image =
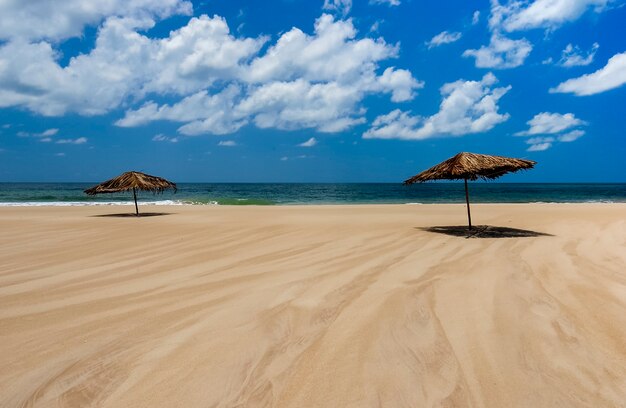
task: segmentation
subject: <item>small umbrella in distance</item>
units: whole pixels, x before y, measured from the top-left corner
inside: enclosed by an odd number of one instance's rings
[[[161,193],[166,189],[171,188],[176,191],[176,184],[169,181],[163,178],[149,175],[144,173],[133,171],[123,173],[119,176],[83,191],[89,195],[94,195],[104,193],[114,193],[132,190],[136,209],[136,215],[139,215],[137,201],[137,190],[150,191],[154,193]]]
[[[472,230],[468,188],[467,180],[486,179],[495,179],[507,173],[533,168],[536,162],[531,160],[520,159],[462,152],[453,157],[422,172],[404,181],[405,185],[432,180],[448,179],[449,180],[464,180],[468,215],[469,230]]]

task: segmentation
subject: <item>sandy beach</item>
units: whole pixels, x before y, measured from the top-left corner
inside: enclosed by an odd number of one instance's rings
[[[466,217],[464,205],[443,205],[396,205],[257,207],[199,206],[146,206],[139,209],[153,215],[138,218],[115,215],[133,211],[127,206],[0,208],[0,407],[535,407],[626,407],[626,204],[523,204],[473,205],[473,223],[492,226],[469,240],[463,234]]]

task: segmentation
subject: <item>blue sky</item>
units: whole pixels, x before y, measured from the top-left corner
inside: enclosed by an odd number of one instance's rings
[[[505,177],[502,182],[626,182],[626,8],[623,0],[448,1],[444,3],[412,0],[275,0],[259,1],[111,0],[95,3],[89,0],[2,2],[0,12],[0,181],[99,181],[132,169],[166,177],[178,182],[398,182],[461,151],[527,158],[540,162],[535,170]]]

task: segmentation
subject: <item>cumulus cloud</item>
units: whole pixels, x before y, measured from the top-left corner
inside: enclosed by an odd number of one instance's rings
[[[323,8],[324,10],[335,11],[342,13],[343,15],[347,15],[350,11],[352,6],[352,0],[324,0]]]
[[[526,151],[543,151],[549,149],[552,145],[554,141],[554,137],[535,137],[527,140],[526,143],[530,145]]]
[[[164,105],[160,106],[154,102],[148,102],[136,110],[128,110],[124,118],[117,121],[116,125],[122,127],[134,127],[146,124],[152,121],[162,120],[187,123],[178,129],[183,134],[191,136],[206,133],[210,133],[219,135],[233,133],[246,124],[246,120],[236,117],[234,110],[234,100],[241,92],[238,86],[232,85],[217,94],[211,96],[206,90],[198,92],[185,98],[173,105]]]
[[[621,86],[626,83],[626,52],[617,54],[610,58],[604,67],[590,74],[587,74],[577,78],[570,79],[560,84],[555,88],[550,89],[550,93],[573,93],[578,96],[586,96],[604,92]]]
[[[34,112],[48,116],[59,116],[70,110],[85,115],[102,114],[117,106],[143,83],[142,75],[146,73],[146,67],[150,66],[142,50],[149,41],[132,30],[136,27],[135,23],[114,18],[108,20],[100,29],[95,48],[91,53],[72,58],[66,67],[59,66],[56,60],[56,53],[50,44],[45,42],[27,43],[21,40],[12,41],[0,47],[0,66],[5,67],[0,72],[0,107],[13,106],[23,106]]]
[[[574,130],[572,131],[558,136],[558,140],[561,142],[571,142],[576,140],[581,137],[585,134],[585,130]]]
[[[392,92],[391,100],[394,102],[405,102],[413,99],[416,95],[415,90],[423,88],[424,84],[422,81],[417,81],[408,70],[396,69],[394,67],[386,68],[381,76],[377,78],[377,83],[371,84],[371,90],[373,91]]]
[[[510,0],[503,4],[498,0],[491,0],[491,13],[489,19],[489,27],[492,33],[490,44],[479,49],[469,49],[462,55],[476,57],[476,67],[493,68],[512,68],[522,65],[532,50],[532,44],[524,38],[517,40],[508,38],[505,33],[541,28],[553,30],[568,22],[574,21],[581,17],[586,11],[591,9],[598,13],[605,10],[613,0],[534,0],[530,1]],[[563,66],[585,65],[591,63],[595,49],[591,50],[587,56],[582,56],[579,51],[572,47],[564,52],[561,62]]]
[[[602,12],[613,0],[544,0],[524,1],[512,0],[503,5],[497,0],[491,0],[491,11],[490,26],[494,27],[497,26],[508,32],[542,28],[553,30],[568,22],[574,21],[581,17],[587,10],[592,10],[596,12]]]
[[[478,49],[469,49],[463,52],[463,57],[474,57],[476,67],[481,68],[491,68],[500,69],[513,68],[522,65],[532,50],[532,46],[530,42],[525,39],[515,40],[505,37],[495,32],[491,38],[490,42],[488,46],[482,46]]]
[[[529,129],[525,131],[517,132],[515,136],[534,136],[527,139],[526,143],[530,145],[527,151],[541,151],[546,150],[553,146],[555,141],[564,142],[571,142],[576,140],[585,134],[584,130],[574,128],[586,126],[587,122],[575,117],[572,113],[561,114],[557,113],[541,112],[528,121]],[[538,137],[535,135],[555,135],[553,136],[544,136]]]
[[[594,43],[589,51],[583,53],[578,46],[573,46],[572,44],[568,44],[562,52],[561,58],[559,61],[559,65],[566,67],[580,66],[584,66],[588,65],[592,63],[595,55],[599,47],[599,43]]]
[[[517,132],[515,136],[526,136],[542,134],[555,134],[579,126],[586,125],[586,122],[578,118],[576,118],[574,114],[570,113],[563,114],[546,112],[541,112],[528,121],[529,129],[525,131]]]
[[[420,140],[440,136],[462,136],[468,134],[485,132],[491,130],[494,126],[507,120],[510,115],[498,113],[498,101],[511,87],[493,87],[497,81],[496,77],[489,72],[479,81],[467,81],[461,80],[446,84],[440,90],[443,99],[438,113],[424,118],[410,115],[410,113],[396,109],[388,114],[377,117],[370,128],[363,134],[363,138]]]
[[[13,17],[0,19],[0,39],[6,40],[18,38],[35,41],[45,39],[56,41],[63,39],[82,35],[84,27],[88,25],[99,25],[101,21],[110,16],[141,18],[149,18],[154,17],[165,18],[175,14],[191,15],[193,11],[191,1],[173,0],[111,0],[95,1],[73,0],[39,0],[35,1],[0,1],[0,15]]]
[[[15,39],[0,46],[0,107],[20,106],[45,116],[59,116],[71,111],[83,115],[101,115],[123,106],[131,106],[115,125],[126,127],[139,126],[158,120],[181,122],[179,133],[187,135],[232,133],[249,123],[264,128],[292,129],[313,128],[323,132],[338,132],[363,122],[365,110],[359,105],[368,94],[389,94],[393,103],[412,100],[423,85],[406,70],[389,67],[379,73],[379,62],[398,57],[398,46],[386,43],[383,39],[359,38],[351,20],[335,20],[331,15],[323,15],[315,21],[313,34],[306,34],[296,27],[283,34],[260,55],[267,38],[238,38],[231,33],[225,20],[218,16],[202,16],[191,19],[183,28],[172,31],[164,38],[148,38],[143,31],[155,24],[151,18],[109,17],[100,25],[93,50],[70,59],[66,66],[59,66],[53,45],[45,41],[31,42]],[[174,101],[163,105],[154,101],[164,94]]]
[[[393,102],[401,102],[413,99],[416,90],[423,87],[423,83],[415,79],[409,71],[389,67],[380,75],[376,75],[377,61],[397,57],[397,47],[389,45],[381,40],[363,39],[355,41],[356,31],[350,21],[335,21],[332,16],[324,15],[315,22],[315,35],[308,35],[296,28],[284,33],[266,53],[251,60],[248,66],[238,71],[239,79],[223,92],[213,95],[203,91],[187,97],[176,104],[159,106],[151,101],[138,109],[127,111],[126,116],[116,123],[120,126],[139,126],[153,120],[166,120],[187,122],[178,129],[182,134],[193,135],[205,133],[221,134],[232,133],[249,122],[259,127],[289,130],[307,128],[314,128],[321,132],[338,132],[364,122],[364,110],[358,106],[364,96],[370,93],[389,93]]]
[[[307,35],[296,27],[282,35],[273,46],[269,48],[265,54],[256,58],[250,65],[245,80],[252,83],[267,82],[271,80],[288,81],[298,79],[317,82],[334,80],[342,83],[353,82],[367,76],[374,76],[373,70],[377,61],[398,57],[398,47],[386,44],[383,39],[375,40],[368,38],[355,40],[357,33],[351,20],[337,21],[330,15],[323,15],[315,22],[313,35]]]
[[[236,108],[236,113],[243,117],[251,117],[255,125],[260,128],[274,128],[286,130],[292,130],[304,128],[314,128],[322,132],[338,132],[363,122],[365,118],[354,116],[362,112],[355,112],[354,108],[363,96],[357,89],[350,87],[344,87],[336,83],[311,83],[301,79],[288,82],[272,82],[254,89]]]
[[[238,40],[230,35],[225,21],[220,17],[201,16],[190,20],[186,26],[170,33],[169,37],[162,39],[151,39],[136,32],[151,22],[123,19],[114,17],[107,19],[98,31],[95,48],[89,53],[72,58],[66,67],[59,66],[56,60],[56,53],[48,42],[26,43],[20,40],[12,41],[0,48],[0,64],[5,67],[0,73],[0,107],[21,105],[37,113],[48,116],[59,116],[71,111],[84,115],[99,115],[116,108],[130,99],[140,99],[148,92],[163,94],[168,93],[183,95],[205,89],[218,80],[227,80],[241,69],[242,61],[254,55],[266,40],[248,39]]]
[[[444,44],[452,43],[458,41],[462,37],[462,33],[458,32],[452,32],[444,31],[434,36],[431,40],[426,42],[429,49],[432,48],[437,47]]]
[[[315,137],[312,137],[306,141],[302,143],[298,144],[298,146],[303,147],[312,147],[316,145],[317,143],[317,141]]]
[[[255,55],[267,41],[266,37],[237,39],[232,35],[225,19],[218,16],[211,18],[204,15],[197,18],[192,18],[187,25],[175,31],[171,32],[169,37],[159,41],[152,40],[152,58],[157,61],[157,68],[153,74],[153,79],[143,86],[145,91],[187,93],[197,91],[211,85],[216,81],[232,80],[238,78],[247,67],[246,62]]]

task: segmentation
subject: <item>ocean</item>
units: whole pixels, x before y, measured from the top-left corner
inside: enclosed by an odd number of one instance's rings
[[[406,204],[461,203],[465,201],[464,186],[462,182],[434,182],[407,186],[397,183],[323,183],[178,183],[178,191],[155,194],[144,192],[138,193],[140,204],[205,205],[295,205],[318,204]],[[478,181],[469,183],[470,199],[472,203],[519,203],[542,202],[566,203],[595,202],[626,202],[626,183],[608,184],[566,183],[507,183]],[[46,205],[59,206],[131,204],[133,193],[108,194],[92,197],[84,194],[83,190],[98,183],[0,183],[0,206],[37,206]]]

